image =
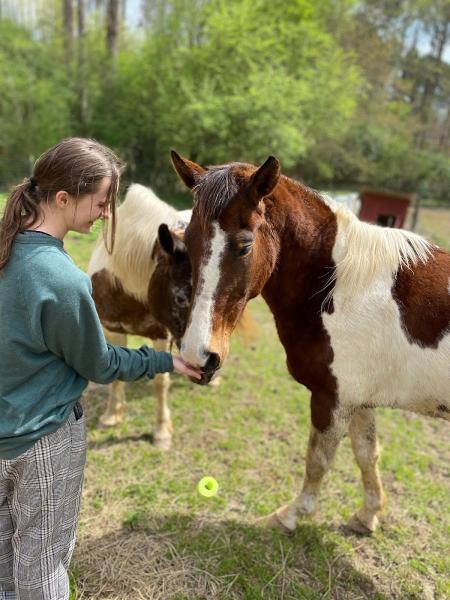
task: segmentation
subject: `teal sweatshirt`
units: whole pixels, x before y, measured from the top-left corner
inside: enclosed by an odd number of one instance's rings
[[[91,294],[92,288],[90,278],[76,266],[64,250],[62,240],[35,231],[16,235],[10,260],[0,274],[0,459],[15,458],[32,446],[37,439],[58,429],[67,419],[89,381],[106,384],[118,379],[128,381],[173,370],[172,354],[154,351],[146,345],[136,350],[109,345],[106,341]]]

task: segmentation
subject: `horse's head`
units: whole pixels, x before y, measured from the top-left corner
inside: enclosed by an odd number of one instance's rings
[[[170,231],[166,224],[161,224],[158,230],[158,238],[154,248],[153,255],[156,265],[148,287],[148,300],[151,314],[162,324],[169,329],[178,346],[186,328],[192,288],[192,280],[190,260],[183,239],[183,232]]]
[[[185,242],[192,263],[193,291],[188,325],[182,340],[181,349],[182,357],[188,362],[203,369],[204,375],[201,383],[207,383],[214,373],[223,363],[228,353],[230,336],[248,300],[260,293],[274,267],[278,248],[276,240],[271,238],[271,229],[265,217],[273,202],[269,196],[277,184],[280,174],[280,166],[277,158],[271,157],[259,168],[246,164],[234,163],[205,169],[172,151],[173,164],[180,177],[193,192],[195,203],[191,220],[185,234]]]

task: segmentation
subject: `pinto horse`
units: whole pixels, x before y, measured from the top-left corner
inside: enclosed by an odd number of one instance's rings
[[[128,334],[143,336],[152,339],[156,350],[169,350],[172,341],[179,341],[185,329],[191,292],[191,266],[182,239],[191,211],[178,211],[158,198],[150,189],[135,183],[129,188],[124,201],[117,211],[117,225],[114,249],[112,254],[107,253],[102,235],[98,241],[90,260],[88,271],[92,281],[94,301],[108,340],[117,345],[126,346]],[[172,437],[172,425],[168,401],[170,378],[168,373],[155,375],[154,384],[157,400],[157,422],[153,435],[154,445],[163,450],[170,449]],[[125,404],[125,384],[121,381],[114,381],[110,386],[108,405],[99,422],[104,426],[113,426],[122,421]]]
[[[264,519],[269,525],[293,532],[298,514],[314,512],[320,485],[341,440],[348,431],[364,487],[364,506],[351,518],[350,528],[362,533],[374,532],[385,499],[377,463],[379,454],[374,407],[395,407],[450,420],[450,255],[413,233],[364,223],[349,211],[290,178],[281,175],[279,161],[271,156],[258,168],[247,164],[231,163],[206,169],[172,152],[172,160],[178,175],[193,193],[195,200],[192,218],[184,236],[193,270],[193,293],[188,326],[181,342],[181,356],[190,363],[203,369],[206,381],[223,363],[228,353],[229,337],[247,301],[261,293],[273,313],[278,333],[286,352],[288,370],[293,377],[311,391],[311,425],[303,489],[295,499]]]

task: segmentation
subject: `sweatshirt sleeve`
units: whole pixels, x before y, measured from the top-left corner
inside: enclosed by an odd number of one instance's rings
[[[83,377],[93,382],[105,384],[117,380],[130,381],[138,379],[146,375],[152,379],[156,374],[174,370],[171,353],[158,352],[145,345],[136,350],[108,344],[91,294],[92,288],[89,277],[73,265],[68,263],[70,277],[52,269],[52,281],[43,279],[38,265],[34,265],[27,286],[30,290],[30,297],[27,301],[31,329],[36,337],[40,338],[46,348],[59,357]]]

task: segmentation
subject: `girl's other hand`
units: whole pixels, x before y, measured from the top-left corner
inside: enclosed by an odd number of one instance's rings
[[[177,356],[173,356],[174,371],[181,374],[197,379],[201,379],[202,375],[200,369],[193,367],[184,361],[181,357]]]

